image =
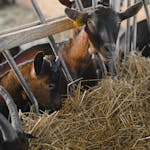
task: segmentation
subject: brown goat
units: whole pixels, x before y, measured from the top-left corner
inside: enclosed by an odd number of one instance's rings
[[[125,19],[132,16],[138,12],[142,6],[142,2],[129,8],[124,12],[122,13],[118,13],[116,12],[112,9],[108,7],[103,7],[103,6],[108,6],[109,4],[109,0],[104,0],[100,2],[97,2],[103,5],[98,8],[90,13],[84,13],[69,9],[70,8],[75,6],[75,1],[63,0],[59,0],[60,2],[61,3],[69,8],[66,8],[66,13],[69,18],[72,19],[78,28],[75,28],[71,30],[73,39],[74,38],[83,30],[88,34],[90,50],[92,49],[100,55],[99,58],[102,57],[102,58],[105,63],[108,72],[112,73],[113,76],[115,72],[115,61],[117,58],[118,54],[115,50],[117,37],[118,37],[118,33],[120,25],[120,22]],[[93,59],[95,60],[94,61],[96,71],[101,71],[101,74],[98,74],[98,78],[102,78],[101,77],[105,71],[105,66],[102,67],[102,61]],[[81,0],[82,3],[84,8],[87,7],[92,6],[92,0],[83,1]],[[112,24],[112,26],[106,25],[108,24]],[[81,27],[78,27],[82,25],[85,25]],[[121,16],[125,16],[125,18],[123,17]]]
[[[89,13],[84,12],[80,12],[76,10],[68,8],[65,9],[65,12],[68,17],[72,20],[78,24],[83,26],[84,29],[88,36],[89,42],[91,46],[89,47],[93,49],[93,53],[95,51],[100,53],[103,58],[103,59],[108,66],[110,66],[109,69],[111,72],[114,66],[114,60],[116,60],[117,56],[118,56],[115,47],[116,49],[116,42],[118,35],[119,30],[121,21],[123,21],[123,20],[133,16],[134,15],[140,10],[143,4],[143,2],[138,2],[140,3],[137,3],[133,6],[129,7],[126,11],[119,13],[118,13],[111,8],[107,7],[100,6],[91,12]]]
[[[62,73],[57,71],[57,68],[55,72],[51,70],[50,65],[47,61],[43,60],[43,56],[40,52],[36,57],[34,61],[34,65],[30,64],[21,65],[19,68],[28,84],[31,90],[37,99],[38,103],[39,103],[40,109],[50,109],[53,111],[59,109],[61,106],[61,97],[62,95],[66,95],[67,83]],[[68,41],[60,46],[60,50],[70,72],[74,79],[76,79],[80,77],[84,77],[84,79],[89,79],[96,78],[95,71],[90,71],[94,68],[91,59],[91,55],[89,52],[87,33],[83,31],[83,32],[78,33],[80,34],[75,38]],[[29,109],[27,103],[28,105],[28,99],[16,78],[16,77],[12,71],[9,72],[9,73],[2,78],[0,84],[6,88],[7,89],[14,99],[18,107],[24,111],[28,111]],[[35,51],[37,51],[33,49],[36,47],[32,47],[28,52],[26,56],[24,55],[22,56],[26,59],[31,58],[35,55]],[[1,107],[1,112],[6,112],[6,110],[3,103],[3,100],[0,100],[1,102],[0,109]],[[54,85],[54,89],[50,90],[49,84]],[[47,47],[47,51],[52,50],[46,46]],[[30,53],[33,53],[33,56],[31,57]],[[16,61],[20,62],[18,57]],[[40,48],[37,45],[36,48]],[[27,108],[24,106],[27,105]],[[59,75],[61,76],[59,79]]]
[[[65,6],[67,6],[69,8],[76,8],[75,1],[65,0],[59,0],[59,2]],[[73,38],[77,36],[75,35],[79,35],[78,34],[82,29],[82,27],[77,27],[79,28],[74,28],[71,30],[71,34]],[[84,8],[91,7],[92,5],[92,0],[81,0],[82,4]],[[105,6],[109,6],[109,0],[104,0],[97,3],[100,4],[101,4]]]
[[[38,101],[40,109],[44,110],[47,109],[51,109],[51,111],[58,110],[61,106],[60,98],[57,91],[58,91],[59,87],[58,88],[59,78],[59,74],[60,76],[59,70],[56,64],[54,62],[53,64],[54,58],[52,57],[44,56],[43,52],[39,52],[35,57],[34,62],[30,62],[20,65],[20,67],[19,68],[29,87]],[[0,84],[10,93],[19,109],[23,111],[29,111],[30,109],[28,103],[29,105],[29,100],[21,86],[17,79],[12,70],[10,72],[1,79]],[[1,99],[0,97],[0,112],[7,115],[7,110],[2,97]]]
[[[81,33],[77,35],[74,38],[59,44],[62,55],[63,58],[66,63],[69,70],[74,79],[81,77],[84,77],[84,79],[89,79],[96,78],[94,71],[89,71],[88,71],[91,68],[93,69],[93,65],[91,59],[91,55],[89,52],[89,47],[87,33],[83,31],[84,32],[79,32]],[[50,44],[40,44],[42,45],[37,45],[30,48],[21,53],[20,53],[14,57],[15,62],[18,64],[28,60],[32,60],[37,52],[42,50],[46,54],[48,55],[53,53],[51,47],[48,45]],[[6,62],[0,65],[0,76],[2,79],[4,75],[10,68],[7,62]],[[87,70],[88,72],[88,74],[87,75]],[[86,69],[88,68],[88,70]]]

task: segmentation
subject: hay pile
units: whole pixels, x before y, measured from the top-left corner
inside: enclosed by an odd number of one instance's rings
[[[113,81],[107,78],[102,81],[98,86],[91,89],[87,91],[81,92],[78,89],[75,98],[68,98],[65,102],[63,109],[50,115],[46,114],[40,115],[31,114],[30,113],[28,117],[23,114],[24,127],[26,132],[30,131],[38,138],[31,140],[31,149],[38,150],[55,150],[53,149],[62,150],[100,150],[146,150],[150,149],[150,59],[141,58],[140,56],[131,56],[127,62],[123,62],[118,68],[118,75],[117,80]]]

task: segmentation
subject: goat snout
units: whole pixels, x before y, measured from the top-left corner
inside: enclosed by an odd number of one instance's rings
[[[115,44],[106,44],[103,46],[103,50],[104,56],[107,60],[111,60],[116,58],[116,48]]]

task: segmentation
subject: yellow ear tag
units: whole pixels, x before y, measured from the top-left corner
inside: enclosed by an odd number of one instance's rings
[[[77,20],[73,22],[74,27],[77,28],[84,25],[84,23],[79,20]]]

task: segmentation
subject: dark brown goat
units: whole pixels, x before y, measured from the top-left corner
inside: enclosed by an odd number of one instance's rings
[[[62,55],[63,58],[66,63],[69,70],[74,79],[84,76],[84,79],[87,79],[96,78],[95,74],[92,71],[87,74],[87,72],[85,72],[89,66],[91,68],[92,64],[93,66],[91,59],[91,55],[89,52],[89,44],[87,34],[84,30],[81,32],[75,37],[74,38],[62,43],[60,43],[60,48]],[[42,45],[37,45],[30,48],[22,53],[18,54],[14,59],[17,64],[19,64],[25,61],[33,59],[37,51],[44,51],[47,55],[52,54],[52,50],[49,44],[40,44]],[[10,68],[7,62],[6,62],[0,65],[0,75],[2,79],[4,73],[8,71]]]
[[[39,104],[40,108],[46,109],[50,109],[49,108],[53,111],[59,109],[61,106],[61,99],[60,99],[62,95],[66,95],[67,83],[64,77],[63,75],[62,77],[62,72],[57,72],[57,70],[52,72],[50,66],[50,64],[46,62],[42,58],[41,54],[37,57],[36,55],[34,66],[34,68],[32,64],[26,64],[22,66],[19,67],[21,71],[31,90],[37,99],[37,100]],[[83,29],[82,33],[81,31],[78,36],[77,35],[75,39],[72,39],[68,41],[60,46],[61,52],[64,59],[70,72],[74,79],[76,79],[80,77],[84,77],[84,79],[87,79],[96,78],[95,71],[91,70],[94,69],[91,59],[91,55],[89,52],[88,39],[87,34]],[[7,89],[14,99],[17,106],[23,110],[27,111],[26,107],[25,109],[25,104],[27,104],[28,100],[27,96],[26,95],[22,89],[13,72],[11,70],[7,75],[3,77],[0,84],[4,86]],[[30,54],[32,51],[34,56],[36,52],[34,48],[29,49],[29,51],[25,53],[28,54],[23,58],[25,59],[32,58]],[[1,112],[6,112],[6,111],[3,106],[5,104],[1,105]],[[50,90],[49,84],[54,84],[54,89]],[[47,51],[52,49],[47,47]],[[41,72],[37,73],[38,70],[41,70]],[[60,74],[61,78],[58,78]],[[18,59],[15,60],[18,61]],[[37,63],[39,62],[40,64]],[[41,67],[42,64],[42,69]],[[89,71],[90,68],[90,73]]]
[[[81,25],[83,25],[83,27],[88,36],[89,42],[91,46],[89,47],[93,49],[92,51],[96,51],[100,53],[104,60],[107,65],[112,64],[112,63],[117,57],[116,51],[115,49],[116,45],[116,41],[117,39],[121,21],[123,21],[123,20],[133,16],[134,15],[140,10],[143,4],[143,2],[140,2],[130,7],[125,11],[120,13],[118,13],[111,8],[101,6],[89,13],[80,12],[76,10],[68,8],[65,9],[65,12],[69,18]],[[109,69],[111,69],[112,65]]]
[[[17,108],[13,100],[9,94],[4,88],[0,86],[0,94],[2,95],[9,110],[9,112],[11,119],[11,125],[8,121],[0,112],[0,128],[1,132],[0,139],[0,149],[3,150],[8,150],[12,149],[17,150],[27,150],[29,149],[29,145],[28,141],[29,133],[27,138],[27,134],[24,133],[22,129],[21,122],[19,118],[19,114],[18,113]],[[31,134],[30,137],[32,137]]]
[[[40,109],[44,110],[46,109],[50,109],[53,111],[59,109],[61,106],[60,98],[57,91],[58,91],[59,76],[60,74],[56,64],[54,62],[53,64],[54,58],[46,56],[44,58],[43,52],[39,52],[35,57],[34,62],[29,62],[22,65],[21,64],[19,68],[28,85],[36,98],[39,104]],[[0,84],[10,93],[14,100],[17,106],[23,111],[29,111],[29,100],[21,86],[17,79],[12,70],[10,72],[1,79]],[[7,115],[7,110],[5,106],[5,104],[2,98],[0,98],[0,112]]]

